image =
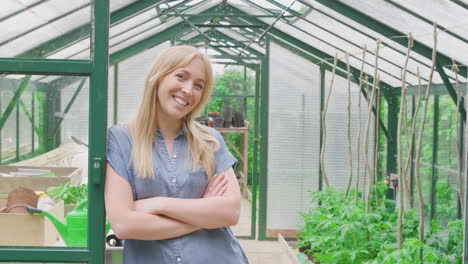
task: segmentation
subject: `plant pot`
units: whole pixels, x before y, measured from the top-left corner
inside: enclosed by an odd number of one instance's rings
[[[243,127],[244,125],[244,116],[242,112],[235,112],[233,118],[233,126],[236,127]]]
[[[232,119],[230,120],[224,120],[223,127],[228,128],[230,128],[232,124]]]
[[[223,107],[222,118],[225,120],[232,120],[233,116],[232,107],[226,106]]]
[[[36,208],[38,202],[38,198],[35,192],[30,189],[24,188],[19,188],[12,191],[8,194],[8,200],[6,206],[6,208],[2,211],[5,213],[27,213],[25,206],[28,205],[28,206]]]
[[[213,126],[216,127],[223,127],[224,119],[222,118],[214,118],[213,121]]]

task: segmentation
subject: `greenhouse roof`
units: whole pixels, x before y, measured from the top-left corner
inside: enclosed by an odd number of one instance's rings
[[[427,84],[432,62],[432,49],[434,45],[433,22],[437,25],[437,65],[434,83],[450,86],[455,82],[455,74],[452,68],[452,60],[459,66],[460,82],[466,82],[468,55],[468,0],[439,1],[435,0],[376,0],[372,1],[352,0],[342,1],[332,0],[187,0],[110,0],[111,19],[109,48],[111,64],[116,64],[136,54],[166,41],[176,44],[190,44],[208,49],[215,62],[255,64],[266,54],[266,36],[278,42],[287,44],[291,49],[316,63],[331,69],[335,55],[339,59],[337,72],[346,73],[346,52],[355,80],[359,78],[360,68],[369,76],[374,76],[375,55],[378,51],[378,74],[382,83],[389,87],[402,87],[401,79],[409,33],[413,36],[414,42],[407,68],[406,85],[418,86],[418,68],[421,73],[421,84]],[[4,0],[0,14],[0,57],[5,57],[90,60],[92,2],[88,0],[63,1],[59,0]],[[367,49],[363,63],[363,46]],[[49,77],[41,81],[51,81],[55,77]],[[378,38],[381,44],[376,50]]]

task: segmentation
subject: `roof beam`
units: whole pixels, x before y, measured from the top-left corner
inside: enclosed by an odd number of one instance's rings
[[[90,23],[85,23],[87,24],[81,26],[53,39],[46,42],[30,50],[23,52],[16,57],[32,57],[37,58],[44,57],[53,52],[60,49],[68,46],[90,35],[91,25]],[[119,9],[111,13],[110,20],[110,24],[113,25],[121,22],[131,17],[157,5],[165,1],[166,0],[140,0]]]
[[[334,57],[312,46],[307,43],[292,36],[276,28],[272,27],[269,31],[269,34],[281,39],[312,54],[315,56],[324,60],[333,61]],[[340,60],[338,60],[337,66],[341,71],[347,72],[347,68],[346,64]],[[381,82],[381,87],[387,89],[394,89],[394,87],[382,81]],[[247,19],[252,23],[262,23],[260,20],[252,18]],[[244,12],[231,6],[232,9],[242,13]],[[351,69],[359,72],[361,71],[351,66]]]
[[[264,24],[195,24],[193,25],[199,28],[265,28],[268,26]]]
[[[178,33],[183,30],[181,26],[185,22],[180,22],[164,30],[157,34],[140,41],[132,45],[110,55],[110,64],[113,65],[147,49],[151,48],[164,42],[170,40]],[[191,18],[187,19],[192,23],[203,23],[208,18]],[[205,11],[206,12],[210,12],[215,11],[220,7],[217,5]]]
[[[207,14],[168,14],[168,16],[185,17],[245,17],[264,18],[275,18],[278,16],[274,15],[262,15],[242,14],[236,14],[216,13],[209,13]],[[295,16],[289,15],[284,15],[283,18],[289,17],[293,17]]]
[[[314,0],[317,2],[329,8],[374,31],[384,36],[405,47],[407,46],[408,42],[407,38],[391,38],[394,36],[400,36],[405,34],[379,21],[348,5],[341,1],[335,0]],[[414,40],[413,51],[427,58],[427,59],[432,60],[432,48],[431,48],[416,40]],[[452,65],[452,59],[438,51],[437,53],[437,60],[440,64],[444,66],[448,66]],[[460,69],[460,74],[466,77],[467,73],[466,69]],[[463,64],[462,62],[456,61],[456,64]]]
[[[453,86],[450,82],[448,77],[447,76],[443,67],[440,63],[441,62],[436,62],[436,68],[443,81],[446,88],[450,96],[456,105],[457,103],[457,93]],[[463,96],[461,96],[460,105],[460,114],[464,123],[466,120],[466,113],[464,105],[465,105],[463,98]]]

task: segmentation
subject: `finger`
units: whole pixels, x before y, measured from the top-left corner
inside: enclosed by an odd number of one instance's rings
[[[216,173],[210,180],[206,188],[204,196],[206,197],[213,196],[213,193],[215,188],[224,177],[225,176],[219,175],[217,177]]]
[[[217,195],[219,196],[223,196],[226,191],[228,187],[227,185],[226,185],[222,187],[220,191]]]
[[[213,190],[213,194],[214,192],[216,196],[217,195],[223,187],[227,186],[227,182],[228,183],[226,178],[223,178],[225,179],[221,179],[223,180],[221,181],[215,186],[214,186]]]
[[[210,180],[208,186],[214,186],[224,177],[221,177],[222,173],[221,175],[217,175],[215,174]]]

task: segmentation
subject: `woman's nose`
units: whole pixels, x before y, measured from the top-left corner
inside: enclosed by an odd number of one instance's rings
[[[185,82],[182,88],[182,92],[186,94],[190,94],[190,96],[193,92],[193,86],[192,82]]]

